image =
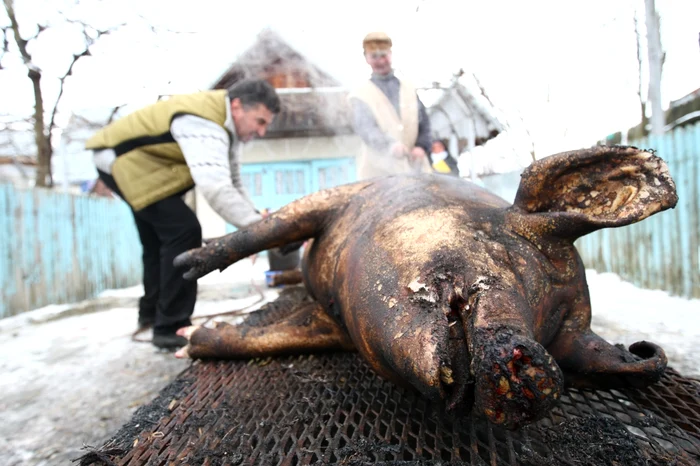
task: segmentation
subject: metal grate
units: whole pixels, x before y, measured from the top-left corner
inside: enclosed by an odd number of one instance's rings
[[[516,432],[502,430],[472,417],[448,419],[418,395],[378,378],[357,354],[339,353],[231,362],[196,362],[154,401],[139,410],[132,421],[98,452],[84,457],[82,464],[101,464],[97,459],[122,465],[200,464],[205,465],[285,465],[335,464],[436,465],[459,464],[500,466],[505,465],[669,464],[682,465],[700,464],[700,384],[669,370],[661,382],[644,390],[598,391],[570,390],[546,419]]]

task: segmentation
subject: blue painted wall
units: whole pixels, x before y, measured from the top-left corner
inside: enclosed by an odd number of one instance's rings
[[[243,164],[241,170],[242,182],[255,206],[260,210],[267,208],[271,210],[275,210],[299,198],[320,190],[356,181],[355,158],[341,158],[339,159],[324,159],[290,162]],[[227,225],[227,232],[236,230],[233,226]]]
[[[104,290],[135,285],[141,283],[141,247],[131,212],[121,200],[65,194],[45,189],[18,189],[8,184],[0,184],[0,288],[2,295],[0,306],[0,318],[48,305],[73,302],[92,297]]]

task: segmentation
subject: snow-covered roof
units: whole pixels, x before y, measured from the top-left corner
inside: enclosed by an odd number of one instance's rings
[[[54,182],[60,184],[65,182],[72,184],[95,179],[97,175],[92,158],[92,153],[84,148],[86,141],[98,130],[110,122],[130,112],[126,105],[116,107],[98,107],[78,109],[73,111],[66,125],[62,130],[59,142],[56,146],[52,158],[52,171]]]
[[[36,147],[34,134],[31,128],[22,129],[4,128],[0,132],[0,156],[9,157],[31,156],[35,156],[36,152]]]
[[[479,176],[517,171],[532,163],[532,140],[522,122],[508,117],[503,110],[494,105],[484,88],[476,77],[460,70],[452,79],[448,86],[443,87],[435,82],[434,88],[421,91],[421,98],[428,108],[434,138],[453,141],[449,150],[457,155],[461,176]]]
[[[428,100],[428,111],[431,121],[434,135],[441,139],[455,136],[466,144],[470,142],[477,145],[499,134],[506,127],[504,119],[500,113],[490,101],[474,76],[461,71],[453,76],[450,83],[445,88],[436,82],[433,89],[426,89],[418,93],[423,101]]]

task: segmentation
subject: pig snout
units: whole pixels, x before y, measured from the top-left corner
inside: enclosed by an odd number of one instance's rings
[[[563,377],[562,372],[551,355],[538,343],[531,338],[512,332],[509,328],[493,329],[475,329],[473,336],[473,354],[471,370],[474,377],[475,387],[475,411],[484,413],[491,422],[513,429],[525,424],[535,421],[550,411],[561,395],[563,387]]]

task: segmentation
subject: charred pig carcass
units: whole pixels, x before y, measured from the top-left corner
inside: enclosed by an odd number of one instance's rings
[[[407,175],[378,178],[321,191],[295,201],[261,221],[178,257],[175,264],[186,269],[185,278],[195,279],[259,251],[309,239],[303,262],[304,284],[313,300],[291,307],[285,317],[264,325],[219,325],[216,329],[191,327],[179,330],[190,342],[178,355],[196,358],[240,358],[336,349],[357,350],[378,374],[397,383],[413,387],[431,400],[442,401],[450,412],[474,410],[487,416],[491,422],[514,428],[542,417],[556,403],[564,386],[609,387],[651,384],[661,377],[667,362],[661,347],[642,341],[626,350],[609,344],[590,330],[591,310],[584,266],[573,244],[577,238],[601,228],[628,225],[676,205],[677,195],[665,162],[654,154],[631,147],[615,146],[568,152],[538,160],[525,170],[513,205],[465,180],[439,175]]]

